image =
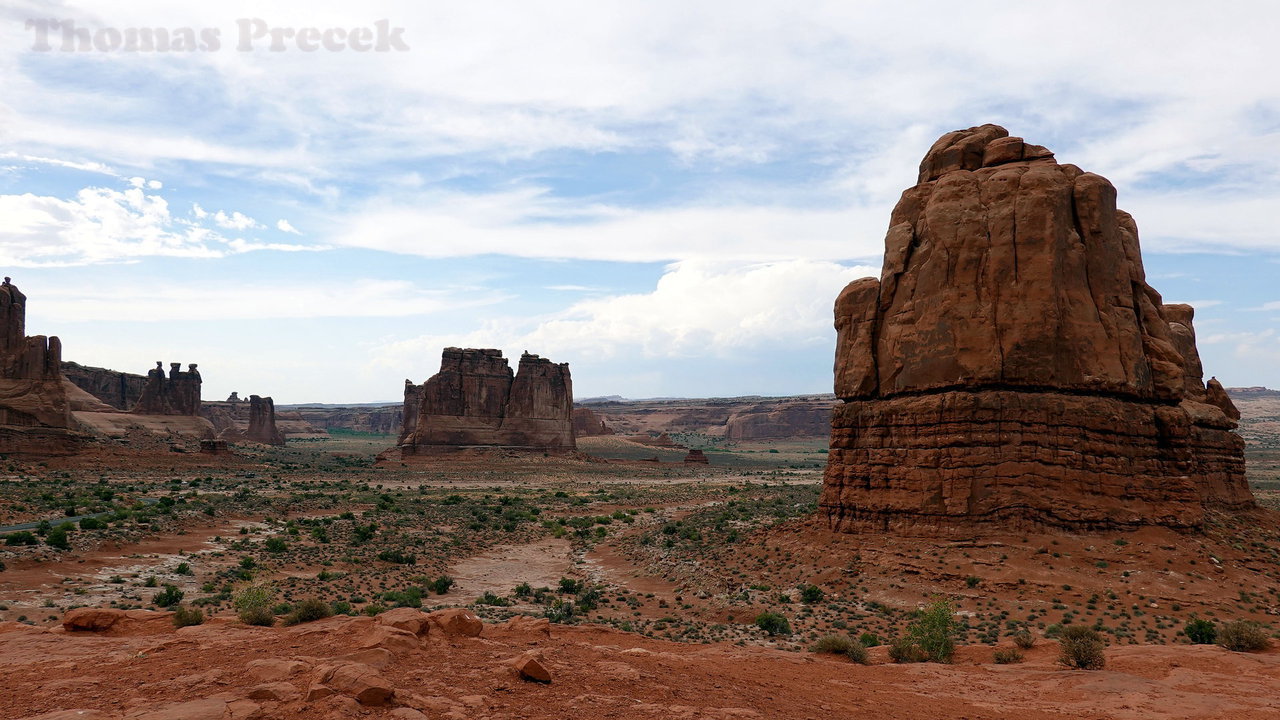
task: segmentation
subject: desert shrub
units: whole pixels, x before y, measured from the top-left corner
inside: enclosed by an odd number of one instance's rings
[[[205,618],[202,610],[195,608],[180,607],[176,607],[172,620],[174,627],[178,628],[202,624]]]
[[[855,640],[853,640],[844,654],[853,662],[865,665],[869,662],[868,652],[866,646]]]
[[[18,531],[5,536],[5,544],[9,546],[32,546],[37,545],[39,541],[34,534],[28,531]]]
[[[1251,652],[1263,650],[1268,646],[1269,641],[1266,629],[1260,623],[1246,620],[1240,620],[1224,623],[1217,631],[1217,643],[1226,649],[1239,652]]]
[[[1074,625],[1063,628],[1059,635],[1060,651],[1059,662],[1069,668],[1090,670],[1105,668],[1105,643],[1098,632],[1088,627]]]
[[[193,575],[193,572],[189,564],[190,563],[182,562],[175,569],[175,574],[183,575],[188,576]]]
[[[512,604],[511,600],[497,595],[490,591],[486,591],[483,595],[475,600],[474,604],[478,605],[499,606],[509,606]]]
[[[576,596],[576,604],[578,608],[584,611],[590,611],[596,609],[604,595],[597,587],[583,588]]]
[[[274,624],[275,618],[272,612],[273,592],[269,585],[263,584],[246,586],[234,595],[232,601],[240,620],[248,625],[270,626]]]
[[[870,632],[864,632],[858,637],[858,642],[865,647],[874,647],[881,644],[881,639],[877,634]]]
[[[981,582],[981,578],[974,576],[967,576],[966,579],[966,586],[969,588],[976,588]]]
[[[778,613],[769,612],[765,612],[756,617],[755,621],[755,625],[767,633],[772,636],[791,634],[791,628],[789,622],[786,617]]]
[[[1021,663],[1024,659],[1023,653],[1017,648],[1002,648],[996,650],[993,654],[993,659],[996,664],[1012,664]]]
[[[1024,628],[1014,633],[1012,636],[1013,641],[1018,648],[1025,650],[1031,649],[1035,645],[1036,640],[1033,634],[1028,630]]]
[[[420,608],[422,605],[422,600],[423,590],[417,587],[410,587],[402,591],[388,591],[383,593],[382,598],[383,601],[393,603],[395,607],[407,607]]]
[[[332,613],[335,615],[349,615],[353,614],[353,607],[351,603],[347,601],[337,600],[332,602],[331,607]]]
[[[583,583],[576,579],[562,577],[559,581],[559,592],[563,594],[576,594],[582,589]]]
[[[171,584],[165,584],[163,589],[153,597],[153,602],[156,606],[164,608],[171,607],[180,603],[184,595],[183,591]]]
[[[843,654],[847,653],[854,643],[852,639],[846,636],[838,635],[828,635],[821,638],[810,648],[811,652],[818,653]]]
[[[52,529],[48,533],[45,539],[46,544],[54,548],[64,550],[69,550],[71,546],[68,539],[68,534],[74,527],[69,523],[64,523]]]
[[[264,546],[267,551],[273,553],[282,553],[286,551],[288,546],[285,540],[279,537],[273,537],[266,540]]]
[[[807,604],[815,604],[823,601],[825,597],[825,592],[820,588],[814,585],[803,585],[800,589],[800,593],[801,601]]]
[[[954,637],[959,627],[954,618],[954,610],[949,601],[937,600],[920,612],[918,616],[907,628],[908,637],[925,653],[927,660],[934,662],[949,663],[954,655],[955,647]]]
[[[1191,643],[1196,644],[1214,644],[1217,638],[1217,628],[1213,622],[1199,618],[1193,618],[1188,622],[1184,628],[1184,633]]]
[[[79,526],[81,530],[96,530],[108,527],[107,523],[95,517],[84,517],[79,522]]]
[[[513,592],[514,596],[522,598],[529,597],[533,594],[533,587],[527,582],[523,582],[514,587]]]
[[[555,599],[544,611],[544,615],[550,622],[557,623],[568,623],[572,622],[575,615],[575,609],[573,603],[564,601],[560,599]]]
[[[365,615],[372,617],[376,616],[386,611],[387,607],[375,603],[366,606],[362,611]]]
[[[319,599],[312,597],[303,600],[297,603],[289,614],[284,617],[283,624],[287,626],[324,619],[331,616],[334,612],[330,605]]]
[[[892,641],[889,646],[889,656],[895,663],[916,663],[928,661],[928,655],[913,638],[906,636],[900,636]]]
[[[452,578],[446,575],[442,575],[431,582],[429,585],[429,589],[439,595],[447,594],[455,582]]]
[[[381,551],[378,555],[378,559],[384,562],[399,564],[411,565],[416,563],[416,555],[405,552],[399,549],[390,549]]]

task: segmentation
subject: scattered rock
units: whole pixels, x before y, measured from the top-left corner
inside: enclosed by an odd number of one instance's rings
[[[521,655],[513,662],[513,666],[522,679],[543,683],[551,683],[551,674],[543,663],[542,656],[539,651],[530,651]]]
[[[405,631],[421,637],[428,635],[430,624],[428,618],[428,614],[416,609],[404,607],[406,608],[396,608],[379,614],[376,618],[376,623]]]
[[[251,678],[266,683],[281,681],[306,670],[309,666],[303,662],[278,658],[251,660],[246,666],[247,672]]]
[[[299,698],[302,694],[296,687],[287,682],[273,682],[257,686],[249,690],[247,697],[253,700],[267,700],[281,702],[287,702]]]
[[[113,629],[127,617],[125,611],[106,608],[90,608],[86,607],[74,609],[65,614],[62,620],[62,627],[68,631],[78,631],[101,632]]]
[[[473,637],[479,636],[483,630],[483,622],[472,612],[464,608],[452,608],[432,612],[428,614],[428,621],[447,635],[459,635]]]
[[[353,698],[362,705],[373,706],[385,705],[394,695],[394,687],[372,667],[359,663],[343,662],[327,670],[321,674],[319,682],[343,694]]]

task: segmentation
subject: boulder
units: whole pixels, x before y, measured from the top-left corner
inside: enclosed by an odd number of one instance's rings
[[[388,680],[380,675],[374,668],[364,664],[351,662],[343,662],[325,669],[320,674],[319,683],[354,699],[362,705],[371,706],[379,706],[387,704],[394,694],[394,688]]]
[[[68,631],[78,631],[101,632],[111,630],[127,619],[126,611],[107,608],[96,608],[84,607],[74,609],[65,614],[62,619],[62,627]]]
[[[421,637],[428,634],[430,626],[428,614],[414,608],[403,607],[389,610],[378,615],[375,620],[379,624],[405,631]]]
[[[479,636],[483,630],[483,622],[472,612],[464,608],[452,608],[432,612],[428,614],[428,622],[446,635],[458,635],[472,637]]]
[[[542,683],[550,683],[552,678],[543,661],[541,653],[537,651],[528,651],[515,659],[512,665],[521,678],[525,680]]]

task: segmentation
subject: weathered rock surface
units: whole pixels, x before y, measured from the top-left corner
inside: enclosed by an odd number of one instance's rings
[[[404,456],[447,452],[468,448],[500,448],[538,450],[548,452],[570,452],[576,449],[572,420],[572,386],[568,367],[528,353],[522,354],[515,376],[499,350],[447,348],[443,353],[441,370],[419,388],[407,383],[405,395],[405,427],[398,447]]]
[[[682,462],[694,464],[709,464],[708,459],[703,451],[699,449],[691,449],[686,455]]]
[[[592,409],[583,407],[573,409],[573,426],[575,437],[612,436],[616,432],[606,424],[605,420],[595,413]]]
[[[61,373],[75,385],[115,409],[125,411],[132,409],[141,398],[147,382],[146,376],[97,367],[85,366],[69,361],[61,361]]]
[[[1243,448],[1226,394],[1204,383],[1189,306],[1166,306],[1145,280],[1135,222],[1115,206],[1116,192],[1107,179],[1055,161],[1051,153],[988,125],[947,134],[932,146],[921,165],[919,184],[904,192],[890,219],[882,276],[851,282],[836,300],[835,391],[842,401],[833,417],[831,450],[820,507],[834,529],[938,532],[980,524],[1098,528],[1152,524],[1194,528],[1202,523],[1206,506],[1249,507],[1254,503],[1244,479]]]
[[[0,286],[0,453],[47,454],[63,454],[72,452],[79,446],[77,434],[70,430],[73,426],[70,404],[61,371],[61,343],[57,337],[25,336],[26,296],[6,278]]]
[[[189,364],[187,372],[181,370],[181,363],[171,363],[167,377],[164,371],[162,362],[157,360],[155,368],[151,369],[148,373],[141,397],[131,410],[133,414],[150,415],[172,415],[195,416],[199,414],[201,401],[201,377],[194,363]]]
[[[730,414],[725,427],[725,438],[733,441],[805,437],[819,437],[829,432],[832,411],[829,403],[796,402],[781,404],[759,404]]]

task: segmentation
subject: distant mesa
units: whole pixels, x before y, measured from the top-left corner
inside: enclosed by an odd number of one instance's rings
[[[586,407],[578,407],[573,409],[573,430],[576,438],[614,435],[615,431],[607,425],[605,420],[590,408]]]
[[[836,299],[835,413],[820,511],[834,530],[938,533],[975,527],[1107,529],[1151,525],[1196,529],[1209,508],[1247,509],[1255,506],[1244,476],[1243,441],[1233,430],[1239,415],[1216,379],[1205,384],[1189,305],[1165,305],[1145,279],[1134,218],[1115,208],[1116,191],[1105,178],[1056,161],[1052,153],[991,124],[948,133],[936,142],[922,161],[917,185],[905,191],[890,217],[882,275],[851,282]]]
[[[682,462],[693,464],[709,464],[709,461],[707,457],[701,449],[690,449]]]
[[[466,349],[450,347],[443,350],[440,370],[420,386],[406,380],[402,431],[397,448],[402,457],[448,453],[466,449],[493,449],[532,450],[562,454],[576,451],[573,418],[572,386],[569,367],[526,352],[521,357],[515,375],[499,349]]]

